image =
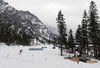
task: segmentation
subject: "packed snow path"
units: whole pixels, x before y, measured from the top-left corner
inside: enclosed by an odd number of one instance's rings
[[[76,62],[71,61],[68,59],[64,59],[64,57],[62,56],[60,56],[60,51],[56,46],[56,49],[52,49],[53,46],[51,45],[46,45],[32,46],[28,47],[30,46],[12,46],[0,45],[0,68],[100,68],[100,61],[97,62],[99,63],[92,64],[80,62],[79,63],[78,65]],[[33,51],[29,51],[29,48],[40,48],[43,47],[48,47],[43,49],[44,50]],[[20,54],[19,52],[22,48],[22,53]]]

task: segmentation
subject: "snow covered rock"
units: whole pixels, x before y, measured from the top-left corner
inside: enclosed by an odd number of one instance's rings
[[[21,11],[17,10],[13,7],[8,4],[8,3],[3,0],[0,0],[0,25],[2,21],[2,23],[5,23],[9,21],[11,22],[14,28],[16,28],[18,33],[25,32],[30,35],[34,38],[38,37],[39,40],[41,40],[41,39],[46,41],[50,39],[53,39],[56,35],[49,30],[43,23],[42,21],[37,18],[39,17],[37,17],[33,14],[28,11]]]

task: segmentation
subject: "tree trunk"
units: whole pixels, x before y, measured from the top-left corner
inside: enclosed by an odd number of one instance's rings
[[[63,49],[61,44],[61,56],[63,56]]]

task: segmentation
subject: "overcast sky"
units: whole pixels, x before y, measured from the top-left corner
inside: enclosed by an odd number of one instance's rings
[[[68,29],[72,28],[70,29],[75,30],[77,27],[81,22],[84,10],[86,9],[88,13],[89,7],[91,0],[3,0],[7,2],[12,6],[19,10],[29,11],[38,17],[44,24],[49,25],[55,27],[57,27],[57,23],[56,18],[58,14],[59,10],[62,10],[62,12],[64,16],[67,26]],[[96,4],[99,14],[100,17],[100,0],[93,0]]]

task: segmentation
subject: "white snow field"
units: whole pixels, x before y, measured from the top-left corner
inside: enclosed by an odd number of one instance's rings
[[[64,56],[60,56],[60,51],[56,46],[56,49],[52,49],[53,46],[51,45],[46,45],[30,46],[6,46],[5,44],[1,44],[0,47],[0,68],[100,68],[100,61],[98,61],[98,63],[91,64],[87,63],[79,62],[79,64],[77,64],[77,62],[70,61],[69,59],[64,59]],[[41,48],[43,47],[48,47],[46,48],[45,48],[42,50],[29,51],[29,48]],[[23,51],[20,55],[19,52],[22,48]]]

